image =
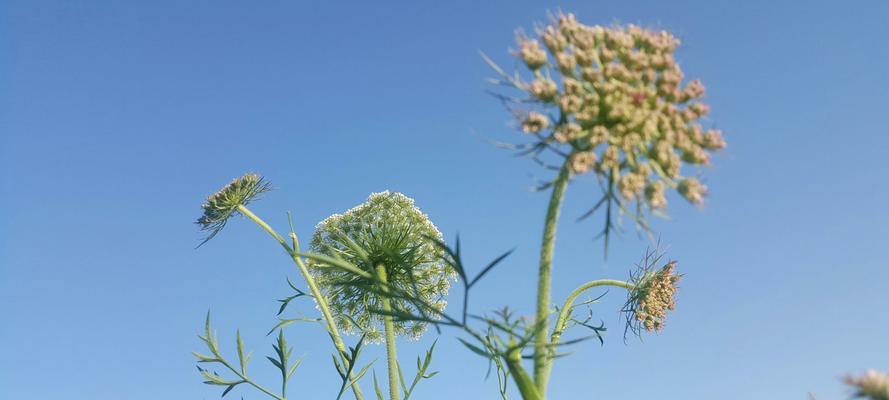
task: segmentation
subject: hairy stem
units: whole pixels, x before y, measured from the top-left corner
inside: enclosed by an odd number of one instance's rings
[[[298,255],[298,244],[294,238],[294,247],[292,247],[272,228],[260,218],[254,214],[248,209],[242,205],[238,205],[238,211],[249,218],[271,235],[285,250],[296,264],[308,286],[324,318],[326,325],[338,354],[345,367],[348,368],[349,362],[345,356],[346,346],[342,340],[335,322],[326,300],[308,270],[305,264]],[[352,381],[351,387],[356,400],[363,400],[363,395],[354,377],[350,375],[349,379]]]
[[[577,297],[585,291],[595,287],[604,286],[611,286],[623,288],[631,291],[635,286],[630,283],[624,281],[608,279],[601,279],[588,282],[582,285],[576,289],[569,295],[559,313],[552,334],[549,347],[554,348],[559,343],[561,336],[565,329],[572,311],[573,304]],[[545,372],[548,375],[552,368],[551,362]]]
[[[388,279],[386,270],[384,265],[377,266],[377,274],[381,284],[383,291],[381,298],[381,308],[384,313],[383,317],[387,356],[388,378],[389,382],[390,400],[399,400],[399,375],[396,348],[396,337],[394,329],[394,325],[391,314],[392,310],[390,300],[388,296]]]
[[[536,318],[537,330],[535,339],[533,359],[535,380],[540,397],[545,398],[546,388],[548,383],[547,366],[552,360],[547,336],[548,324],[548,318],[550,310],[550,297],[552,262],[557,227],[557,223],[564,194],[570,178],[569,164],[567,158],[553,184],[552,191],[546,215],[540,257],[536,311]]]
[[[505,356],[505,360],[508,368],[515,381],[523,400],[542,400],[543,398],[535,385],[534,381],[524,368],[522,364],[520,349],[511,349]]]

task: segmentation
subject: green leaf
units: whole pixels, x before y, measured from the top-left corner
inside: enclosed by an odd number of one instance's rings
[[[434,339],[433,343],[429,349],[427,350],[425,358],[423,365],[423,370],[427,369],[430,364],[432,360],[433,353],[438,339]]]
[[[485,267],[468,285],[470,287],[472,286],[478,281],[486,274],[495,266],[512,253],[516,249],[511,249],[494,260]]]
[[[301,363],[302,362],[302,358],[298,358],[291,366],[287,374],[287,376],[288,380],[293,374],[297,368]]]
[[[429,239],[433,241],[433,243],[447,254],[450,259],[446,258],[447,263],[457,272],[464,284],[468,283],[467,277],[460,257],[460,244],[459,233],[456,237],[455,245],[455,249],[451,249],[446,243],[437,238],[429,237]]]
[[[216,373],[211,371],[207,370],[200,369],[201,375],[206,379],[205,384],[214,385],[226,386],[238,383],[238,381],[230,381],[223,378]]]
[[[226,395],[227,394],[238,385],[242,383],[243,383],[247,382],[243,380],[236,383],[229,385],[228,388],[225,389],[222,394],[221,397],[225,397]]]
[[[409,388],[406,386],[403,375],[399,364],[398,366],[398,370],[404,394],[404,398],[401,400],[409,400],[416,386],[421,379],[427,379],[435,376],[437,372],[426,374],[426,371],[431,364],[432,356],[435,347],[437,343],[437,338],[427,351],[424,360],[417,356],[417,372]]]
[[[400,384],[402,389],[402,392],[405,393],[405,398],[406,400],[409,395],[409,391],[410,392],[406,384],[404,377],[403,371],[401,367],[399,362],[396,359],[396,369],[398,373],[399,377]]]
[[[283,370],[284,368],[280,361],[276,359],[269,356],[265,357],[274,365],[278,368],[278,369]]]
[[[459,341],[472,351],[477,354],[484,357],[489,359],[493,356],[487,351],[480,348],[479,347],[472,344],[461,338],[458,338]]]
[[[279,318],[279,322],[267,333],[267,337],[271,334],[276,330],[280,328],[283,328],[297,322],[317,322],[321,320],[318,318],[309,318],[302,317],[298,318],[287,319]]]
[[[288,276],[287,281],[288,285],[297,293],[284,299],[276,300],[282,303],[278,311],[277,315],[281,315],[284,311],[290,302],[295,299],[303,296],[307,296],[312,297],[300,289],[299,289],[292,283]]]
[[[332,354],[332,358],[338,373],[342,379],[347,379],[346,376],[346,372],[340,362],[336,355]]]
[[[250,358],[251,354],[249,353],[245,354],[244,349],[243,342],[238,329],[236,335],[237,348],[237,352],[240,364],[241,370],[242,375],[246,375],[246,368]]]
[[[218,344],[217,339],[211,329],[210,316],[210,311],[208,310],[205,321],[205,336],[199,336],[207,345],[208,348],[211,352],[215,356],[219,357]]]
[[[218,358],[207,356],[196,352],[192,352],[193,355],[197,358],[198,358],[198,362],[204,362],[208,363],[213,362],[218,362],[219,360]]]
[[[351,386],[356,382],[360,380],[366,373],[375,361],[375,360],[370,363],[362,368],[359,372],[353,379],[349,380],[345,380],[337,397],[337,400],[341,398],[342,394],[344,394],[347,388]]]
[[[383,393],[380,387],[375,371],[373,373],[373,379],[375,392],[378,400],[385,400],[384,397]]]

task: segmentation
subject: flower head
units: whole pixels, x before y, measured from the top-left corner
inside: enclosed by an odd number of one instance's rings
[[[547,60],[547,54],[540,47],[538,42],[534,40],[523,40],[520,44],[520,49],[517,54],[522,58],[525,63],[530,69],[535,70],[546,64]]]
[[[844,378],[844,382],[855,389],[854,396],[858,398],[866,398],[872,400],[889,400],[889,373],[880,373],[874,370],[870,370],[860,377],[848,376]]]
[[[549,126],[549,118],[544,115],[535,112],[531,112],[524,116],[523,120],[521,122],[523,132],[528,133],[537,133],[545,129]]]
[[[694,204],[701,204],[708,189],[695,178],[682,179],[677,188],[680,194],[690,202]]]
[[[702,101],[706,87],[698,80],[684,81],[684,75],[673,54],[681,42],[668,32],[651,30],[632,25],[621,27],[588,26],[578,22],[573,14],[558,15],[549,25],[538,30],[538,38],[519,37],[520,50],[516,54],[532,72],[534,78],[527,82],[518,77],[507,79],[528,97],[517,101],[540,110],[524,113],[535,116],[550,110],[559,115],[546,124],[528,117],[521,126],[523,132],[534,132],[539,139],[535,149],[549,149],[566,158],[574,174],[593,173],[618,186],[614,192],[620,201],[637,201],[649,210],[665,208],[664,188],[678,189],[688,201],[697,204],[703,200],[703,186],[682,177],[683,166],[709,165],[711,153],[727,146],[720,131],[703,128],[702,121],[710,112],[710,107]],[[588,160],[598,160],[595,167],[588,165]]]
[[[623,310],[627,315],[627,328],[637,334],[643,329],[647,331],[659,331],[663,329],[667,312],[675,309],[675,293],[678,288],[677,283],[682,276],[674,273],[676,262],[672,261],[656,271],[652,268],[660,257],[647,257],[630,279],[635,288],[629,291],[628,298]]]
[[[262,177],[253,173],[248,173],[233,180],[219,191],[209,196],[203,206],[203,215],[195,222],[200,225],[202,231],[210,232],[201,244],[205,243],[214,237],[218,232],[222,230],[230,217],[238,212],[238,206],[245,206],[263,193],[271,190],[270,184]]]
[[[371,194],[366,202],[341,214],[334,215],[317,224],[311,243],[312,251],[345,260],[374,276],[380,266],[384,267],[389,289],[397,293],[406,293],[426,306],[418,306],[416,301],[408,300],[401,296],[388,296],[394,312],[416,315],[423,312],[433,318],[435,313],[442,311],[446,304],[444,298],[456,274],[443,260],[443,251],[435,242],[441,240],[442,234],[414,204],[414,200],[402,194],[385,191]],[[310,266],[316,281],[326,296],[339,326],[349,333],[359,331],[367,334],[368,341],[381,341],[381,292],[378,281],[349,272],[329,267],[323,263],[312,260]],[[426,330],[426,324],[418,321],[402,321],[395,319],[396,334],[417,338]]]

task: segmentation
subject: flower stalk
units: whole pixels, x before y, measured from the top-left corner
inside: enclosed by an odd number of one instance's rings
[[[278,242],[291,257],[309,287],[310,291],[324,318],[325,324],[339,356],[344,365],[348,365],[349,361],[344,356],[346,353],[346,348],[329,308],[326,300],[308,270],[305,264],[299,256],[299,246],[296,234],[291,232],[293,247],[288,244],[273,228],[243,205],[238,205],[237,210],[242,214],[250,219],[264,230]],[[351,387],[356,400],[363,400],[363,395],[357,382],[349,378],[352,382]]]
[[[322,291],[328,298],[334,318],[339,320],[345,332],[361,332],[372,342],[385,342],[386,349],[390,400],[400,400],[401,373],[397,358],[396,340],[400,335],[417,340],[427,328],[428,322],[420,319],[404,319],[396,316],[415,313],[424,317],[438,315],[446,304],[444,298],[456,273],[444,263],[442,249],[435,245],[442,235],[430,220],[414,204],[414,200],[402,194],[385,191],[371,194],[365,202],[341,214],[332,215],[317,225],[310,245],[316,256],[308,257],[308,265]],[[409,396],[411,390],[405,386],[405,397]],[[350,265],[347,269],[341,268],[342,264]]]
[[[399,376],[396,345],[396,334],[394,325],[391,314],[393,312],[390,301],[387,295],[388,280],[385,266],[380,264],[377,268],[377,276],[380,282],[380,289],[383,294],[381,297],[381,309],[384,313],[383,318],[387,357],[387,362],[388,376],[390,395],[390,400],[399,400]]]
[[[547,336],[548,324],[551,302],[550,297],[552,266],[557,225],[564,194],[570,179],[569,163],[565,162],[561,168],[553,184],[551,195],[546,215],[540,255],[536,312],[537,329],[533,356],[535,381],[539,392],[544,395],[547,385],[548,377],[546,372],[551,359],[549,352]]]
[[[588,290],[596,287],[609,286],[623,288],[629,291],[633,290],[635,286],[631,283],[619,280],[607,279],[599,279],[584,284],[575,289],[567,298],[559,312],[550,340],[550,346],[553,348],[559,344],[562,334],[565,330],[571,314],[574,302],[579,295]],[[544,375],[548,376],[552,368],[552,363],[548,363]]]

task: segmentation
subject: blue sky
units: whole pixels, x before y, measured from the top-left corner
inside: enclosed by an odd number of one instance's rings
[[[275,323],[276,300],[288,293],[284,277],[299,277],[279,248],[246,220],[235,221],[216,239],[198,250],[197,219],[203,198],[246,170],[264,174],[278,187],[253,209],[283,231],[287,209],[294,212],[298,233],[306,238],[317,221],[361,202],[370,192],[391,189],[413,196],[450,240],[459,231],[470,265],[480,265],[512,247],[518,250],[479,287],[473,307],[478,313],[508,304],[527,314],[532,311],[536,254],[547,195],[528,191],[547,172],[488,144],[486,140],[518,140],[507,112],[485,92],[490,71],[477,54],[480,49],[507,66],[515,29],[544,21],[549,10],[571,11],[587,24],[634,23],[671,30],[684,41],[678,56],[687,76],[699,77],[707,84],[712,123],[725,131],[729,145],[704,174],[712,194],[703,210],[671,197],[670,218],[654,225],[685,276],[677,307],[663,333],[623,344],[618,309],[624,296],[613,291],[594,312],[610,329],[603,346],[586,342],[556,366],[551,399],[804,399],[809,391],[822,400],[848,397],[837,377],[869,368],[889,369],[889,262],[889,189],[885,157],[889,142],[889,2],[683,2],[406,2],[399,4],[192,1],[168,2],[5,1],[0,6],[0,201],[4,213],[0,227],[0,398],[117,399],[218,398],[219,390],[201,384],[191,356],[205,311],[211,307],[224,347],[233,352],[234,331],[238,326],[257,355],[253,369],[261,381],[275,382],[262,357],[272,350],[266,331]],[[570,187],[557,247],[554,298],[562,298],[577,284],[598,277],[623,277],[649,244],[630,231],[615,240],[605,261],[601,242],[592,239],[601,221],[573,222],[595,198],[594,182],[581,179]],[[496,380],[484,380],[486,365],[445,331],[433,366],[443,372],[417,389],[418,399],[497,398]],[[333,398],[337,384],[324,331],[303,324],[287,330],[296,354],[306,357],[291,390],[302,398]],[[421,343],[402,343],[400,352],[406,365],[436,336],[429,333]],[[303,302],[290,315],[314,312]],[[373,347],[365,359],[383,356],[382,348]],[[256,392],[236,389],[248,399],[261,398]]]

